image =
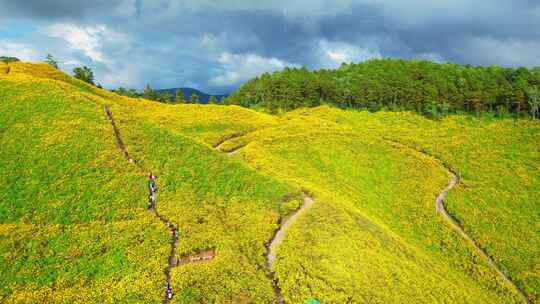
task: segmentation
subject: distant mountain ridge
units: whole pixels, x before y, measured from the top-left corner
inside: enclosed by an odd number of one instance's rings
[[[228,96],[228,94],[224,94],[214,95],[203,92],[196,89],[190,88],[171,88],[167,89],[163,89],[157,90],[155,91],[161,93],[169,92],[172,96],[174,101],[176,97],[175,94],[177,90],[181,91],[183,95],[185,100],[189,100],[192,94],[194,93],[198,95],[201,103],[208,103],[211,96],[215,96],[218,101],[220,101]]]

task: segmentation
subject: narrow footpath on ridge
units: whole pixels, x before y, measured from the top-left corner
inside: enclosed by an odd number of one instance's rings
[[[294,223],[300,216],[303,213],[314,204],[314,199],[304,192],[303,195],[303,205],[298,209],[283,223],[280,226],[273,236],[269,245],[266,250],[265,263],[266,270],[269,277],[271,279],[277,303],[280,304],[284,304],[285,302],[281,294],[281,291],[278,285],[272,268],[276,258],[276,249],[286,236],[286,229]],[[239,146],[227,152],[221,150],[221,146],[226,142],[234,138],[244,136],[245,134],[233,136],[226,139],[214,146],[215,150],[225,153],[230,156],[234,155],[240,149],[246,146],[247,144]]]
[[[147,174],[152,171],[144,169],[135,159],[131,158],[123,142],[118,128],[109,107],[105,104],[104,110],[113,128],[117,144],[123,156],[131,163],[137,166],[142,173]],[[176,255],[178,244],[178,235],[173,235],[171,243],[171,248],[169,256],[167,257],[168,265],[164,272],[165,276],[165,282],[166,286],[170,286],[170,279],[171,269],[177,266],[178,262],[176,259]],[[157,209],[157,204],[154,204],[150,210],[159,220],[165,224],[168,230],[173,231],[178,231],[177,227],[166,217],[160,214]],[[165,293],[163,303],[168,304],[170,303],[170,299],[167,297],[167,293]]]
[[[417,150],[399,142],[392,140],[384,139],[389,143],[400,146],[424,155],[439,162],[445,169],[450,179],[448,185],[440,192],[435,201],[436,212],[441,215],[448,225],[471,245],[475,251],[484,261],[502,280],[502,281],[514,291],[524,303],[530,303],[523,291],[517,287],[509,277],[503,272],[499,268],[495,263],[477,243],[466,233],[461,225],[449,214],[444,205],[444,200],[450,190],[454,188],[458,184],[459,180],[458,176],[440,160],[425,152]]]

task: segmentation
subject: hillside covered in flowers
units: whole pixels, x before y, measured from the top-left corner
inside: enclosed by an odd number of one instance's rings
[[[278,296],[286,303],[306,303],[309,299],[329,303],[539,303],[540,299],[540,236],[538,232],[540,191],[540,149],[538,144],[539,120],[460,114],[432,120],[413,112],[349,110],[329,106],[303,107],[275,116],[235,105],[167,104],[121,96],[72,78],[47,64],[0,63],[0,185],[0,303],[160,303],[164,298],[165,270],[170,263],[170,230],[147,210],[147,174],[157,175],[159,212],[178,226],[178,247],[172,259],[179,262],[172,268],[170,281],[174,296],[170,303],[275,303]],[[313,199],[313,204],[294,219],[276,250],[274,263],[268,264],[268,247],[280,227],[300,209],[306,196]],[[444,198],[444,208],[469,239],[458,233],[436,209],[436,200],[454,174],[458,182]],[[114,130],[104,110],[105,105],[113,114],[118,131]],[[131,158],[126,159],[119,148],[119,135]],[[258,92],[250,83],[243,89]]]

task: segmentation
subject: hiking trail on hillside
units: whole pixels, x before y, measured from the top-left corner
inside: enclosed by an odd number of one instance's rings
[[[450,190],[454,188],[458,183],[459,179],[452,169],[446,166],[442,161],[431,155],[423,151],[417,150],[409,146],[393,140],[385,139],[389,143],[400,146],[424,155],[435,160],[445,168],[450,179],[448,184],[437,196],[435,203],[436,212],[441,215],[448,225],[472,246],[474,250],[484,261],[502,280],[507,286],[515,292],[524,303],[531,303],[528,299],[523,291],[517,287],[511,279],[503,272],[499,268],[492,259],[464,230],[461,224],[453,217],[449,214],[444,205],[444,200]]]
[[[272,281],[274,286],[274,290],[276,295],[276,299],[278,304],[285,304],[284,300],[281,294],[281,291],[278,285],[274,275],[273,269],[273,265],[276,258],[276,254],[275,252],[280,243],[282,242],[286,235],[286,229],[290,226],[297,220],[299,216],[312,206],[314,202],[313,198],[308,195],[304,192],[304,201],[303,205],[290,216],[279,228],[275,233],[267,249],[265,260],[265,265]]]
[[[272,268],[276,257],[276,249],[286,236],[286,229],[294,223],[299,217],[303,213],[314,204],[314,200],[307,193],[303,192],[303,200],[304,202],[301,207],[294,212],[286,221],[279,226],[271,240],[271,241],[266,250],[265,263],[267,274],[271,280],[276,298],[276,302],[279,304],[283,304],[285,303],[283,298]],[[239,134],[228,137],[212,147],[216,150],[231,156],[235,154],[240,149],[246,146],[248,144],[241,145],[236,147],[232,150],[226,152],[220,149],[222,145],[229,140],[246,135],[246,134]]]
[[[396,145],[426,156],[438,162],[446,170],[449,177],[449,183],[438,195],[435,201],[435,205],[436,213],[440,215],[450,228],[459,234],[465,241],[469,243],[474,250],[486,264],[490,268],[495,272],[505,285],[515,292],[516,295],[525,303],[531,303],[528,299],[523,291],[517,287],[511,279],[507,276],[475,241],[474,239],[467,234],[460,223],[448,213],[444,205],[444,200],[449,192],[458,184],[459,179],[452,169],[447,166],[440,160],[424,151],[417,150],[409,146],[393,140],[383,139],[392,145]],[[276,259],[276,250],[286,236],[286,229],[291,226],[294,222],[314,204],[314,199],[304,192],[303,202],[302,206],[298,209],[284,222],[279,226],[267,247],[265,262],[267,273],[272,282],[276,298],[277,304],[283,304],[285,303],[273,271],[273,266]],[[150,171],[144,169],[137,161],[130,157],[124,144],[109,108],[105,105],[105,111],[113,127],[117,143],[123,156],[131,163],[135,164],[145,174]],[[170,285],[170,275],[172,267],[178,266],[178,261],[176,261],[176,254],[178,243],[178,237],[174,237],[171,243],[171,252],[168,258],[168,266],[165,271],[166,283]],[[240,145],[229,151],[222,151],[221,146],[231,139],[244,136],[246,134],[235,134],[212,146],[216,150],[231,156],[248,144]],[[177,228],[166,217],[158,213],[157,207],[152,210],[156,217],[161,221],[169,228]],[[169,304],[170,302],[166,295],[163,303]]]
[[[146,174],[150,171],[142,167],[137,161],[130,157],[128,152],[122,140],[119,129],[116,125],[115,121],[109,107],[105,104],[104,109],[113,128],[117,144],[123,156],[131,163],[135,164],[139,168],[142,173]],[[171,248],[170,253],[167,259],[168,265],[164,272],[165,276],[165,280],[166,286],[170,286],[170,275],[172,268],[178,265],[176,258],[176,253],[178,245],[178,236],[172,236]],[[166,225],[167,229],[171,230],[173,229],[178,231],[177,226],[172,223],[168,218],[160,214],[157,209],[157,203],[150,210],[158,219]],[[163,302],[165,304],[169,304],[170,300],[168,298],[166,293]]]
[[[268,251],[266,259],[269,268],[272,269],[274,262],[276,258],[276,254],[275,252],[277,248],[284,238],[285,238],[286,234],[285,230],[297,220],[300,215],[313,205],[314,201],[313,198],[304,193],[304,202],[302,206],[291,216],[283,223],[275,234],[268,248]]]
[[[525,295],[504,272],[502,272],[492,259],[487,254],[463,229],[459,223],[448,213],[444,206],[444,199],[449,191],[455,187],[459,180],[456,174],[446,167],[450,180],[450,181],[446,188],[440,193],[436,199],[436,209],[437,213],[441,214],[444,219],[449,225],[455,231],[460,235],[468,242],[472,245],[477,253],[492,270],[496,272],[503,282],[513,289],[515,292],[525,303],[529,303],[529,301]]]

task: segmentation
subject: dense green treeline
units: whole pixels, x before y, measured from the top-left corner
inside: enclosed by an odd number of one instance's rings
[[[188,100],[185,99],[181,90],[175,90],[175,99],[170,92],[166,91],[165,92],[161,91],[153,90],[149,84],[147,84],[143,92],[139,92],[135,89],[128,89],[121,87],[111,90],[113,92],[119,95],[126,96],[132,98],[143,98],[149,100],[157,101],[163,103],[191,103],[196,104],[200,103],[200,97],[195,93],[192,94]],[[210,96],[209,103],[217,104],[216,96]]]
[[[540,77],[540,68],[529,69],[525,68],[504,68],[496,66],[476,67],[468,65],[440,64],[428,61],[413,61],[389,59],[378,59],[356,64],[343,64],[338,70],[324,70],[310,71],[304,68],[290,68],[271,74],[266,73],[244,84],[227,99],[227,103],[245,106],[261,106],[273,112],[280,110],[289,110],[304,106],[310,107],[327,103],[334,104],[342,108],[366,108],[372,111],[381,109],[414,111],[430,116],[437,116],[455,112],[469,112],[473,113],[490,112],[503,116],[507,113],[525,114],[538,117]]]
[[[21,61],[18,58],[9,56],[0,56],[0,62],[2,62],[7,63]]]

